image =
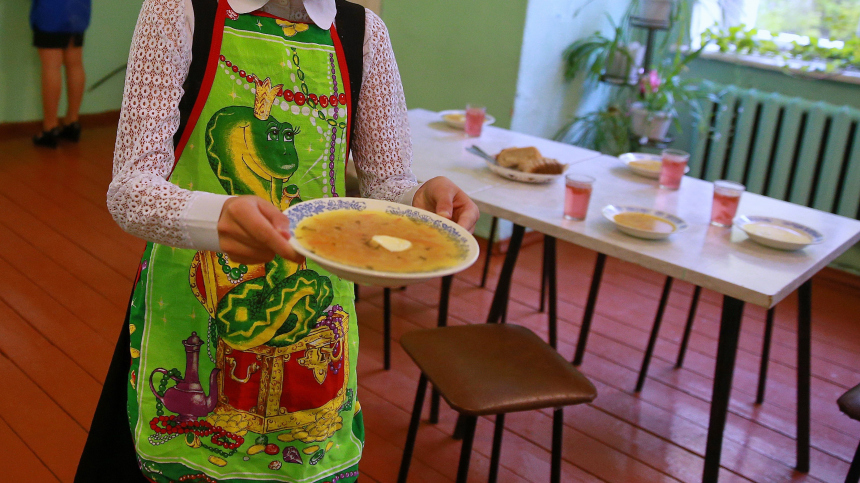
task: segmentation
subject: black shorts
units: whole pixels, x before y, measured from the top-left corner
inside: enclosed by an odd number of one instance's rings
[[[34,30],[33,41],[33,46],[40,48],[64,49],[70,46],[78,47],[82,47],[84,38],[84,33],[51,32],[45,32],[38,30]]]

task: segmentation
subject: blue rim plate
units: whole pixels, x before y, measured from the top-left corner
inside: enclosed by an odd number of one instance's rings
[[[439,112],[439,114],[442,121],[449,126],[458,129],[464,129],[465,125],[465,110],[447,110]],[[491,115],[485,114],[484,126],[490,125],[495,122],[495,118]],[[461,121],[459,116],[463,116]]]
[[[662,211],[639,207],[608,205],[602,209],[602,214],[610,221],[621,231],[632,236],[650,240],[665,239],[671,235],[687,229],[688,225],[684,220],[674,215]],[[632,212],[651,215],[662,219],[670,223],[674,226],[674,230],[669,233],[657,232],[635,228],[615,222],[615,216],[619,214]]]
[[[799,223],[773,217],[763,216],[742,215],[736,217],[732,223],[747,234],[749,238],[765,246],[783,250],[799,250],[809,245],[821,243],[824,239],[824,235],[813,229]],[[799,241],[787,240],[774,235],[782,232],[793,232],[809,239],[807,241]],[[750,228],[755,224],[762,224],[771,226],[771,233],[763,233]]]
[[[301,202],[284,211],[290,222],[290,244],[296,251],[337,276],[361,284],[388,287],[397,287],[422,282],[427,280],[457,273],[471,266],[476,260],[479,254],[479,246],[473,235],[456,223],[430,212],[402,204],[380,200],[344,197],[324,198]],[[379,211],[420,221],[426,223],[443,232],[460,247],[461,257],[456,265],[442,270],[412,273],[386,272],[351,266],[327,259],[315,253],[303,245],[295,236],[294,229],[304,219],[334,210],[367,211]]]

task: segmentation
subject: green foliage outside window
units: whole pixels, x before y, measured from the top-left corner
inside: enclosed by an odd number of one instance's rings
[[[835,40],[848,40],[856,35],[860,26],[860,1],[856,0],[760,0],[756,24],[760,29],[767,30],[775,34],[782,32],[805,36]]]

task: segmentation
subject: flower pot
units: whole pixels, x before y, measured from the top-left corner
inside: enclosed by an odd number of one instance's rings
[[[645,107],[638,103],[632,106],[631,111],[631,130],[637,138],[647,137],[650,140],[661,141],[666,139],[672,121],[674,117],[671,113],[665,112],[651,112],[644,108]]]
[[[633,20],[640,23],[648,26],[661,27],[665,27],[669,25],[673,6],[673,0],[641,0],[637,13],[633,16]]]
[[[617,48],[620,50],[614,52],[612,57],[607,63],[604,75],[609,78],[615,79],[621,82],[632,84],[637,82],[644,55],[644,48],[639,42],[633,42],[629,46],[621,45]],[[625,55],[625,51],[629,56]]]

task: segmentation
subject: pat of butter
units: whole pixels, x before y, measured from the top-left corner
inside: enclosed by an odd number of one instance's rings
[[[392,252],[398,252],[403,251],[411,247],[412,243],[408,240],[400,238],[384,235],[374,235],[371,240],[371,244],[380,246]]]

